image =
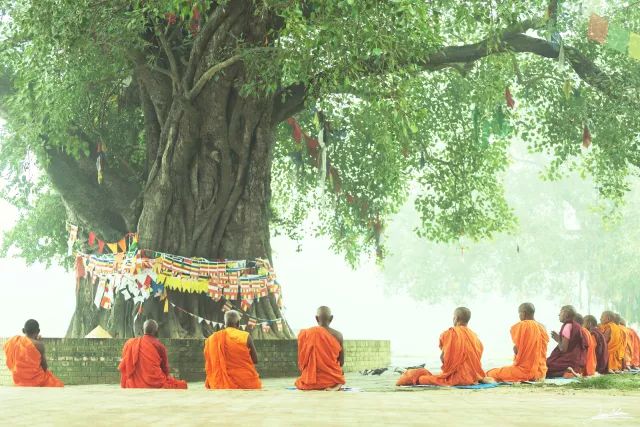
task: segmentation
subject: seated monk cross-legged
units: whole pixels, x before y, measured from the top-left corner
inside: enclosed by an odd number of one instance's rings
[[[255,365],[258,361],[257,354],[253,341],[249,333],[239,329],[241,316],[236,310],[230,310],[224,314],[225,329],[216,332],[206,339],[204,349],[206,379],[205,387],[209,389],[258,389],[262,387]]]
[[[576,323],[580,324],[582,328],[583,339],[587,342],[587,349],[585,357],[585,364],[583,370],[580,374],[584,376],[592,376],[596,374],[597,362],[596,352],[596,348],[597,344],[595,339],[592,335],[590,331],[584,325],[584,319],[582,315],[576,313],[575,319]]]
[[[628,370],[633,367],[634,351],[634,334],[631,328],[627,327],[626,322],[623,318],[619,317],[618,324],[625,334],[625,342],[626,340],[624,363],[624,368]]]
[[[298,340],[298,365],[301,375],[295,382],[296,387],[301,390],[339,390],[345,383],[342,367],[344,363],[343,338],[341,333],[330,327],[333,317],[329,307],[323,306],[318,308],[316,318],[318,326],[299,331]]]
[[[15,336],[9,339],[4,345],[7,366],[12,375],[13,381],[16,386],[35,387],[63,387],[63,382],[56,377],[48,368],[44,345],[41,339],[39,325],[36,320],[30,319],[25,324],[23,330],[24,336]]]
[[[596,371],[600,374],[608,374],[608,360],[609,358],[607,342],[604,335],[597,327],[597,321],[595,317],[591,315],[584,316],[583,326],[590,332],[595,344]]]
[[[129,339],[125,344],[122,351],[122,359],[118,368],[121,374],[121,388],[150,388],[173,389],[187,389],[187,382],[171,377],[168,360],[167,350],[158,338],[158,324],[153,320],[146,320],[143,326],[144,336]]]
[[[454,326],[441,334],[440,341],[442,368],[442,374],[434,375],[426,369],[422,368],[416,369],[408,369],[397,382],[396,386],[413,385],[430,385],[443,386],[474,385],[480,382],[491,383],[495,382],[492,378],[486,377],[481,365],[483,346],[475,333],[467,326],[471,316],[470,310],[465,307],[457,307],[454,312],[453,322]]]
[[[572,306],[568,305],[562,307],[559,314],[559,320],[563,324],[559,333],[553,331],[550,337],[558,343],[547,360],[547,378],[580,376],[584,368],[588,344],[583,334],[581,325],[575,322],[576,311]]]
[[[631,368],[636,369],[640,369],[640,337],[636,331],[632,328],[628,326],[627,328],[630,333],[629,338],[632,343],[632,355],[630,365]]]
[[[514,345],[514,361],[513,365],[506,367],[491,369],[485,374],[499,382],[510,382],[531,381],[540,380],[545,378],[547,369],[546,364],[546,355],[549,338],[544,326],[534,320],[535,308],[533,304],[529,303],[524,303],[519,306],[518,310],[520,321],[511,327],[511,335]]]
[[[604,336],[607,343],[608,357],[608,372],[613,373],[622,371],[624,358],[626,349],[626,336],[620,326],[615,323],[616,315],[611,311],[604,311],[601,316],[600,330]]]

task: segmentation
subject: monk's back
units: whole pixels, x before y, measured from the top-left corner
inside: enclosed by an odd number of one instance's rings
[[[302,375],[296,381],[296,387],[303,390],[316,389],[324,389],[333,387],[344,384],[345,380],[339,360],[342,349],[342,335],[336,330],[326,327],[318,326],[303,330],[299,333],[298,340],[298,365]]]
[[[36,342],[28,337],[24,336],[14,336],[7,341],[4,346],[7,366],[12,374],[15,385],[20,386],[53,387],[62,387],[63,383],[49,371],[45,371],[41,365],[42,359],[41,350],[38,349]]]
[[[256,389],[261,388],[261,383],[251,357],[248,345],[249,333],[232,327],[228,327],[211,335],[205,342],[205,367],[207,376],[205,386],[214,389]]]

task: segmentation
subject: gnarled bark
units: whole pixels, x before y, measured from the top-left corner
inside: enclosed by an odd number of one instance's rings
[[[234,50],[239,39],[249,43],[262,40],[267,30],[264,18],[253,16],[250,2],[234,1],[226,8],[217,7],[194,43],[187,64],[181,64],[167,39],[160,36],[159,45],[164,49],[166,70],[160,71],[162,63],[151,67],[140,60],[136,72],[145,121],[148,175],[141,197],[142,202],[137,225],[140,247],[188,257],[203,257],[211,259],[238,259],[271,258],[269,239],[269,216],[272,151],[274,142],[273,97],[256,94],[241,97],[239,90],[245,82],[246,72],[240,58],[227,54]],[[124,337],[139,333],[143,319],[153,318],[159,321],[162,335],[169,337],[203,336],[212,332],[207,324],[170,307],[169,313],[163,313],[163,302],[153,297],[145,302],[135,324],[132,304],[118,297],[108,315],[93,306],[91,285],[83,281],[80,288],[77,310],[69,330],[68,336],[83,336],[99,323],[114,335]],[[222,301],[215,302],[207,296],[169,291],[169,300],[190,313],[217,322],[223,322]],[[274,295],[255,301],[249,314],[271,320],[282,317]],[[292,338],[291,330],[283,320],[283,330],[265,334],[258,326],[252,334],[264,338]],[[80,307],[88,303],[92,308]]]

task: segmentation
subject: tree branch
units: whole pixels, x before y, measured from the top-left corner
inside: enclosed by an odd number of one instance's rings
[[[217,73],[227,67],[232,65],[237,62],[242,58],[241,55],[236,55],[231,57],[224,61],[218,63],[211,67],[204,73],[202,75],[192,89],[185,95],[188,100],[192,100],[199,95],[199,94],[208,81]]]
[[[170,45],[167,40],[162,31],[157,30],[157,35],[170,64],[171,76],[175,85],[179,88],[181,84],[180,77],[176,60]]]
[[[243,2],[231,2],[231,4],[224,6],[217,6],[207,19],[205,24],[199,33],[191,49],[187,67],[183,77],[183,86],[187,87],[193,82],[197,68],[209,42],[218,28],[225,19],[232,19],[240,13],[243,9],[238,5]]]
[[[435,71],[450,67],[460,70],[465,70],[474,62],[491,55],[509,52],[534,54],[545,58],[556,59],[559,55],[559,51],[548,41],[535,37],[528,36],[523,34],[526,30],[539,27],[539,21],[526,21],[520,24],[515,25],[504,31],[498,39],[486,39],[475,44],[445,47],[419,61],[408,64],[399,64],[400,67],[404,65],[417,65],[426,71]],[[573,47],[565,46],[565,57],[578,76],[585,82],[603,94],[613,99],[633,103],[637,102],[634,98],[618,89],[613,78],[603,71],[589,58]],[[281,121],[301,110],[309,87],[301,84],[297,84],[280,91],[284,93],[292,93],[283,100],[280,95],[275,101],[274,120]],[[380,65],[385,62],[378,59],[363,64],[364,71],[370,74],[385,73],[389,71]]]
[[[123,233],[135,229],[139,212],[136,203],[141,187],[135,178],[131,175],[123,175],[127,170],[121,166],[107,166],[104,184],[98,185],[96,176],[95,160],[85,157],[76,159],[60,150],[52,148],[47,150],[48,156],[46,170],[54,187],[62,197],[66,205],[72,210],[76,217],[86,224],[91,224],[94,230],[106,239],[119,239]]]

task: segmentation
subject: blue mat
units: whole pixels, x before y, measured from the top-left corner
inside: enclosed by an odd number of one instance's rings
[[[341,389],[336,391],[345,392],[360,392],[363,390],[357,387],[342,387]],[[295,391],[308,391],[306,390],[300,390],[295,387],[286,387],[286,390]],[[324,391],[322,390],[311,390],[314,391]]]
[[[406,388],[445,388],[468,389],[484,389],[495,388],[501,386],[508,385],[512,385],[512,383],[491,383],[487,384],[480,384],[460,386],[454,386],[450,387],[446,386],[424,385],[400,386]]]

